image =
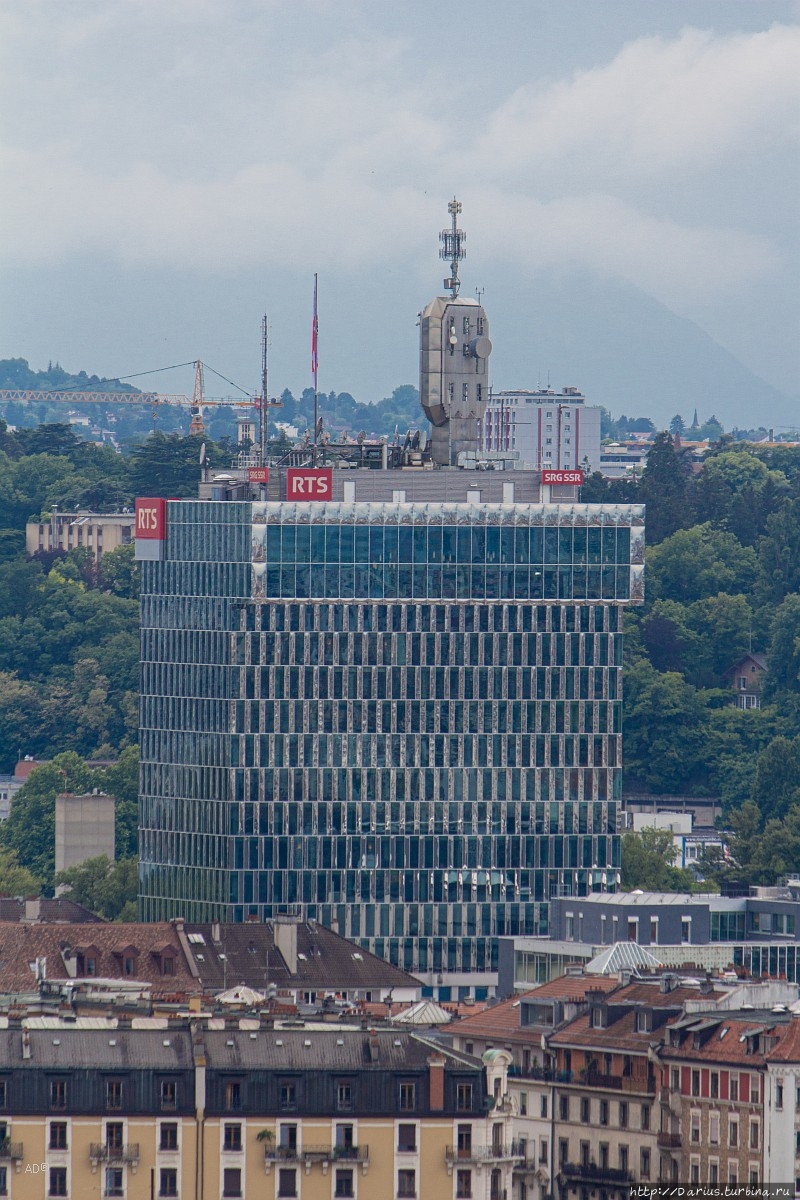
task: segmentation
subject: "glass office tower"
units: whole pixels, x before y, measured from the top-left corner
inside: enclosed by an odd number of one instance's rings
[[[140,901],[142,918],[244,921],[298,909],[407,969],[464,978],[495,969],[497,936],[547,933],[549,897],[615,889],[619,871],[622,613],[642,596],[643,509],[632,505],[170,501],[163,561],[142,562]]]

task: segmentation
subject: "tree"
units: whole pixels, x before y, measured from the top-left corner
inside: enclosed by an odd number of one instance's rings
[[[140,592],[140,567],[135,558],[135,545],[132,541],[129,545],[123,545],[102,555],[99,567],[99,586],[105,590],[126,599],[138,600]]]
[[[116,853],[119,859],[136,857],[138,846],[138,793],[139,789],[138,750],[137,746],[131,746],[122,751],[116,763],[98,774],[98,787],[115,797],[115,831]]]
[[[82,793],[90,786],[91,772],[75,752],[66,752],[34,769],[14,798],[9,817],[0,826],[0,844],[17,853],[19,863],[41,879],[45,887],[51,886],[54,872],[55,800],[57,794],[66,791]]]
[[[135,920],[137,889],[137,863],[134,857],[113,862],[103,855],[85,861],[57,874],[55,878],[56,886],[65,888],[69,898],[107,920]]]
[[[763,819],[775,818],[782,819],[793,805],[800,804],[800,736],[790,739],[781,736],[773,739],[758,757],[752,796]]]
[[[770,628],[770,640],[767,658],[767,672],[764,683],[764,694],[767,699],[773,698],[781,692],[800,692],[800,595],[793,594],[787,596],[774,613]]]
[[[751,592],[759,574],[759,564],[755,550],[741,545],[734,535],[714,528],[709,523],[679,530],[648,550],[649,590],[659,598],[676,600],[686,605],[725,592],[732,595],[745,595]]]
[[[677,672],[659,673],[645,660],[638,660],[625,673],[626,704],[623,713],[623,743],[625,747],[625,772],[639,777],[645,786],[656,792],[681,792],[698,783],[702,786],[704,778],[703,729],[705,722],[705,704],[694,688],[689,686]]]
[[[12,850],[0,848],[0,895],[29,897],[38,896],[41,886],[40,880],[30,871],[19,864],[17,853]]]
[[[673,438],[681,435],[685,429],[685,423],[682,417],[678,413],[670,420],[669,431]]]
[[[672,435],[666,432],[657,433],[647,457],[647,463],[642,476],[639,500],[648,506],[647,515],[648,541],[655,544],[691,523],[691,516],[689,498],[690,462],[684,451],[676,452]]]
[[[623,835],[621,848],[622,864],[622,890],[640,889],[644,891],[691,891],[692,878],[689,873],[674,866],[677,852],[671,830],[648,826],[637,832],[629,831]]]

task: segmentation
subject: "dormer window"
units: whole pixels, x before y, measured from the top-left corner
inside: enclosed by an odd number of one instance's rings
[[[647,1010],[640,1010],[636,1012],[636,1020],[635,1027],[637,1032],[644,1033],[650,1032],[652,1027],[651,1013]]]
[[[605,1028],[606,1024],[606,1016],[604,1008],[600,1006],[594,1006],[590,1011],[590,1028],[599,1029]]]

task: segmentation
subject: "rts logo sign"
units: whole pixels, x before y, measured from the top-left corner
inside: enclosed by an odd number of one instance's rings
[[[162,541],[166,539],[166,500],[162,498],[137,498],[135,504],[135,538]]]
[[[332,499],[332,482],[333,472],[331,468],[290,468],[287,472],[287,500],[307,500],[328,501]]]

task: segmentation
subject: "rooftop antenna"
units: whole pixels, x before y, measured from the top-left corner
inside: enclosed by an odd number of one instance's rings
[[[484,295],[485,289],[481,287],[476,287],[475,291],[479,304],[481,304],[482,298],[483,293]]]
[[[443,286],[451,291],[453,299],[457,298],[460,287],[460,281],[458,277],[458,263],[466,257],[466,234],[457,227],[457,217],[462,211],[462,204],[454,197],[452,201],[448,203],[448,211],[451,216],[451,229],[443,229],[440,234],[440,241],[442,245],[439,256],[442,260],[450,262],[451,272],[450,277],[444,279]]]
[[[265,313],[262,319],[262,386],[259,410],[259,465],[264,466],[266,462],[267,432],[268,377],[268,320]]]

